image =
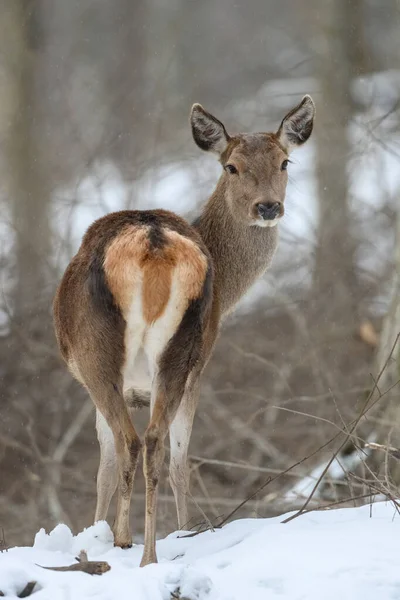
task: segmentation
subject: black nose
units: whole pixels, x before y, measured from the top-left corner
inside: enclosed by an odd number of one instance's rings
[[[270,203],[261,204],[263,203],[257,204],[257,209],[260,216],[265,220],[271,220],[275,218],[280,211],[280,202],[274,202]]]

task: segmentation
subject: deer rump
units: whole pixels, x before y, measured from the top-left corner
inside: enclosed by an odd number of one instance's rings
[[[134,361],[134,356],[139,348],[143,348],[151,364],[156,364],[164,349],[177,330],[190,303],[201,297],[208,266],[206,257],[193,241],[171,229],[162,229],[163,243],[152,246],[151,231],[148,227],[129,226],[110,245],[106,253],[104,264],[105,275],[111,292],[122,313],[126,323],[124,379],[128,377],[128,373]]]
[[[190,341],[185,334],[185,321],[198,319],[198,329],[203,329],[211,300],[212,269],[209,254],[198,234],[182,219],[167,211],[123,211],[107,215],[94,223],[87,232],[78,253],[70,264],[58,289],[54,306],[56,333],[62,354],[74,376],[90,390],[93,379],[101,379],[103,383],[113,384],[121,392],[131,386],[135,359],[139,350],[143,349],[148,359],[152,377],[169,342],[175,335],[174,343],[186,344],[191,341],[192,350],[190,360],[192,366],[201,349],[201,336],[192,335]]]

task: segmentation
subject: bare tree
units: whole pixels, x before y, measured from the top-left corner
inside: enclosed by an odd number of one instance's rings
[[[329,305],[337,308],[339,321],[354,322],[358,309],[358,282],[355,264],[356,241],[353,218],[349,205],[349,174],[350,150],[348,129],[353,109],[351,94],[351,81],[358,70],[364,70],[362,44],[362,0],[349,3],[345,0],[326,0],[322,3],[316,2],[313,23],[316,32],[313,39],[317,62],[317,73],[323,99],[318,103],[318,124],[316,131],[317,184],[319,205],[319,222],[315,260],[314,280],[312,294],[320,310],[329,301]]]
[[[48,270],[51,242],[49,221],[50,191],[46,175],[45,156],[45,131],[41,130],[40,107],[41,82],[40,71],[41,48],[43,44],[43,33],[41,21],[41,3],[30,0],[16,0],[9,3],[1,3],[0,8],[1,36],[0,41],[6,85],[2,100],[7,103],[2,113],[7,115],[9,125],[6,131],[4,143],[6,160],[7,192],[8,200],[11,206],[12,222],[15,235],[15,251],[16,269],[13,299],[14,322],[18,325],[31,326],[43,308],[44,290],[48,282]]]

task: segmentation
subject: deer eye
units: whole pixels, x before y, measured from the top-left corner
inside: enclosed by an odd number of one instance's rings
[[[290,160],[284,160],[281,166],[281,169],[282,171],[287,170],[288,165],[289,161]]]
[[[238,172],[237,168],[233,165],[232,164],[228,164],[226,165],[225,165],[224,169],[231,174],[237,174]]]

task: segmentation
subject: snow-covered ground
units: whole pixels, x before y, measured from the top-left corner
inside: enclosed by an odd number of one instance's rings
[[[160,564],[139,568],[142,545],[125,550],[113,547],[112,534],[106,522],[101,522],[74,537],[66,526],[60,524],[48,535],[42,529],[36,536],[33,547],[13,548],[0,554],[0,589],[7,598],[15,598],[29,581],[38,581],[32,597],[36,600],[110,600],[130,598],[134,600],[169,600],[175,597],[188,600],[392,600],[400,599],[400,518],[393,504],[381,502],[369,506],[308,513],[282,525],[284,517],[237,520],[214,532],[209,531],[193,537],[182,537],[182,532],[172,534],[157,543]],[[89,560],[104,560],[110,564],[112,570],[100,576],[81,573],[47,571],[38,566],[61,566],[73,564],[81,549],[87,549]]]

